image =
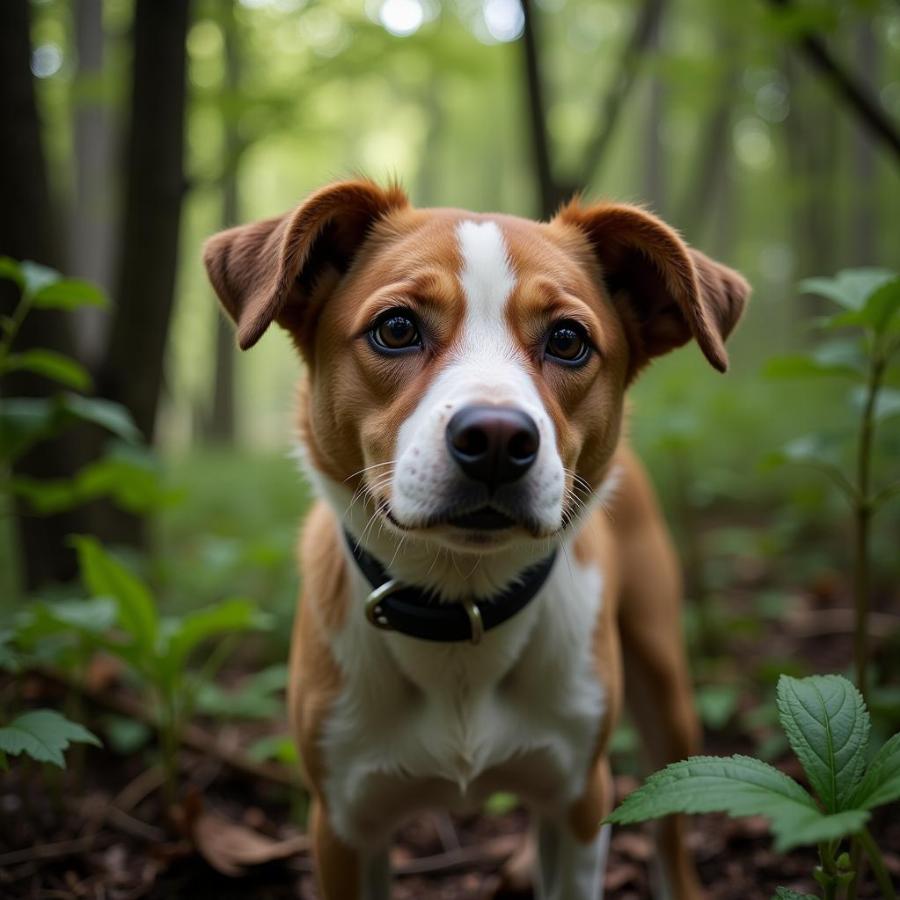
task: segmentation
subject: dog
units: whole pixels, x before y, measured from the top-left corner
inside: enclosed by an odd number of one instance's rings
[[[320,893],[328,900],[383,900],[391,893],[387,850],[392,831],[422,809],[477,810],[494,791],[513,791],[534,812],[537,895],[552,900],[593,900],[601,895],[613,798],[607,746],[625,696],[654,769],[687,756],[698,748],[699,734],[680,622],[680,567],[648,479],[623,436],[626,390],[651,359],[693,339],[715,370],[728,367],[724,342],[742,314],[750,289],[741,275],[688,247],[675,231],[640,206],[572,200],[549,223],[455,209],[414,209],[401,188],[357,179],[326,185],[284,216],[226,230],[208,239],[203,256],[211,283],[236,327],[241,349],[253,347],[273,321],[287,330],[307,367],[298,397],[301,455],[319,497],[307,518],[299,552],[303,586],[293,633],[288,694],[289,714],[312,799],[310,827]],[[688,900],[702,895],[678,817],[659,826],[657,861],[665,896]]]

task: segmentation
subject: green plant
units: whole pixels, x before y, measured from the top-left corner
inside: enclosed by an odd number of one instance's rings
[[[187,667],[200,645],[217,636],[267,627],[267,619],[246,599],[230,599],[179,617],[161,617],[148,587],[126,567],[107,553],[95,539],[88,537],[73,538],[78,553],[82,579],[94,603],[105,602],[112,605],[112,618],[99,633],[94,622],[81,625],[81,635],[85,640],[122,660],[134,675],[141,689],[152,703],[154,724],[158,731],[168,795],[174,799],[177,779],[177,753],[183,728],[193,711],[198,689],[221,665],[227,645],[221,642],[213,646],[196,672]],[[79,627],[69,615],[69,627]],[[49,619],[48,631],[58,631]]]
[[[868,644],[871,567],[869,546],[872,517],[890,499],[900,492],[900,478],[879,488],[872,483],[876,427],[887,418],[900,414],[900,390],[885,384],[891,367],[900,356],[900,277],[891,271],[880,269],[843,270],[834,278],[812,278],[801,283],[801,289],[827,298],[841,307],[841,311],[824,319],[819,325],[828,333],[852,328],[854,336],[828,340],[809,353],[771,359],[765,370],[770,377],[799,377],[832,378],[849,382],[851,407],[857,410],[855,457],[851,464],[841,452],[842,435],[816,434],[796,439],[770,459],[774,463],[789,462],[813,466],[826,474],[852,506],[854,525],[854,588],[855,622],[854,652],[857,684],[864,698],[869,698],[869,655]]]
[[[100,746],[98,738],[81,725],[71,721],[55,710],[35,709],[19,715],[7,725],[0,727],[0,768],[4,769],[8,767],[7,755],[23,754],[38,762],[49,763],[65,769],[64,752],[71,743],[84,743]]]
[[[36,515],[56,513],[105,496],[132,512],[143,512],[158,505],[167,498],[160,488],[153,463],[140,445],[140,434],[126,408],[104,399],[73,392],[89,390],[93,381],[89,372],[76,360],[52,350],[35,347],[16,353],[15,341],[31,310],[51,309],[70,312],[85,306],[103,307],[107,303],[101,291],[87,282],[63,277],[59,272],[34,263],[0,256],[0,278],[13,281],[19,288],[19,298],[11,315],[0,318],[0,378],[24,371],[54,381],[64,390],[51,397],[17,397],[0,394],[0,498],[11,495],[25,501]],[[81,421],[98,427],[123,442],[110,453],[80,469],[72,478],[40,480],[13,473],[14,464],[39,442],[52,438]]]
[[[814,794],[774,767],[748,756],[715,757],[701,756],[674,763],[651,776],[640,788],[628,796],[606,821],[627,824],[677,813],[723,812],[735,817],[759,815],[769,818],[777,850],[784,851],[799,845],[818,845],[820,864],[815,873],[826,900],[836,900],[841,889],[854,896],[856,864],[842,848],[842,840],[854,835],[869,861],[884,897],[888,900],[896,896],[880,852],[867,827],[872,809],[900,799],[900,734],[895,735],[883,745],[867,767],[866,762],[870,718],[861,694],[848,680],[834,674],[797,679],[782,675],[777,687],[778,714],[789,742],[805,772]],[[793,896],[783,888],[780,897]]]

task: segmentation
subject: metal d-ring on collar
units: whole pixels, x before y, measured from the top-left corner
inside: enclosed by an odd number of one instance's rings
[[[502,591],[487,598],[466,597],[456,603],[439,602],[433,592],[406,584],[391,577],[381,562],[358,545],[351,535],[345,534],[347,544],[358,567],[373,587],[365,602],[365,616],[379,630],[394,631],[416,638],[444,643],[468,641],[473,644],[479,644],[485,632],[503,623],[520,611],[534,598],[546,581],[555,561],[555,551],[528,569],[512,584]]]
[[[404,585],[399,580],[391,579],[380,586],[371,591],[365,602],[365,614],[369,622],[379,629],[387,631],[395,630],[391,624],[384,605],[384,600],[388,597],[404,590]],[[470,642],[474,645],[478,645],[481,641],[485,630],[480,608],[474,598],[466,596],[460,602],[469,619],[471,630]]]

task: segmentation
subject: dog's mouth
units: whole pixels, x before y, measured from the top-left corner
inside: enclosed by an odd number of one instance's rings
[[[451,517],[446,520],[449,525],[461,529],[479,531],[497,531],[515,527],[519,522],[500,510],[490,506],[485,506],[461,515]]]
[[[480,535],[486,539],[490,533],[500,538],[516,529],[523,529],[534,537],[540,536],[541,529],[536,520],[526,516],[515,516],[493,505],[486,505],[462,511],[458,509],[445,510],[415,524],[400,522],[394,515],[389,505],[384,503],[381,512],[391,524],[404,531],[428,531],[435,529],[449,528],[458,533],[463,532],[467,543]]]

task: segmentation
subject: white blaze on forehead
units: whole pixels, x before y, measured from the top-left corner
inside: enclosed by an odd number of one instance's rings
[[[507,247],[500,227],[494,222],[478,222],[467,220],[457,225],[457,234],[462,262],[462,268],[459,277],[467,302],[466,320],[463,335],[463,344],[469,344],[475,337],[481,345],[488,337],[495,341],[499,337],[504,345],[510,344],[504,316],[506,303],[515,286],[515,277],[510,264]]]
[[[465,220],[455,226],[461,264],[457,275],[467,305],[459,336],[447,350],[445,362],[398,433],[391,504],[395,518],[404,523],[413,523],[443,511],[459,492],[462,474],[447,450],[446,427],[455,412],[471,404],[509,405],[526,413],[534,420],[541,437],[537,461],[519,485],[519,503],[548,531],[559,525],[564,481],[561,462],[556,447],[555,430],[530,371],[527,351],[515,341],[505,315],[516,281],[503,232],[497,222]]]

